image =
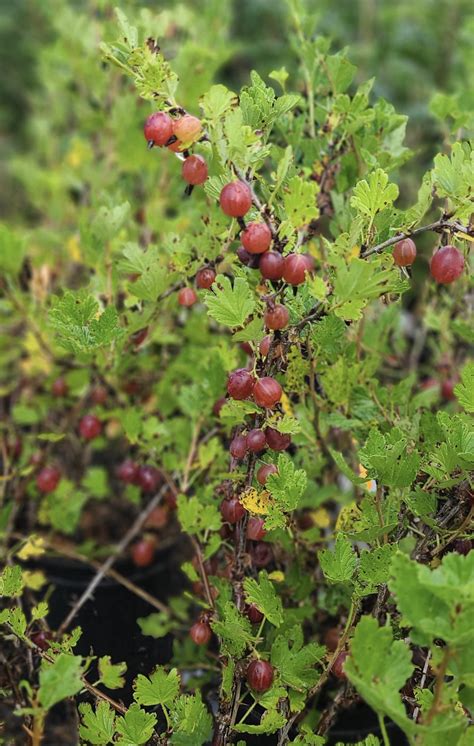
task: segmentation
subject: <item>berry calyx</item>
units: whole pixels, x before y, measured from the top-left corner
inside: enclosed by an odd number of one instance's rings
[[[331,671],[335,677],[341,680],[346,679],[346,675],[344,671],[344,665],[346,660],[348,656],[348,651],[342,651],[337,657],[332,667]]]
[[[244,516],[246,511],[239,501],[236,497],[232,497],[224,500],[221,504],[220,508],[223,519],[227,522],[231,524],[235,524]]]
[[[304,254],[289,254],[284,258],[283,277],[286,282],[293,285],[298,285],[304,283],[306,279],[306,273],[312,271],[313,266],[313,262],[311,258]]]
[[[86,440],[92,440],[96,438],[101,434],[102,430],[102,424],[98,417],[92,414],[88,414],[81,419],[79,423],[79,432],[81,436]]]
[[[119,465],[116,470],[116,475],[119,480],[127,484],[134,484],[137,482],[139,467],[132,459],[127,459]]]
[[[270,448],[275,451],[283,451],[287,449],[291,443],[291,437],[289,434],[281,433],[277,430],[268,426],[265,430],[265,432],[267,443]]]
[[[180,118],[173,121],[173,133],[181,143],[189,145],[196,141],[201,134],[202,126],[200,119],[190,114],[185,114]]]
[[[198,297],[194,289],[187,287],[180,289],[178,296],[178,302],[180,306],[186,307],[190,307],[198,301]]]
[[[164,146],[173,133],[173,121],[169,115],[163,112],[155,112],[148,117],[144,125],[144,135],[147,142],[152,142],[156,146]]]
[[[263,620],[264,616],[262,612],[253,604],[248,604],[245,608],[245,613],[250,622],[254,624],[259,623]]]
[[[463,271],[465,262],[463,254],[454,246],[448,245],[439,249],[432,257],[430,265],[430,272],[435,281],[440,284],[450,284],[460,277]]]
[[[283,277],[284,259],[280,253],[276,251],[268,251],[261,256],[259,265],[259,269],[263,278],[274,281],[279,280]]]
[[[224,186],[220,194],[220,207],[225,214],[231,217],[242,217],[247,213],[251,206],[252,202],[251,193],[249,187],[243,182],[238,180],[229,183]]]
[[[266,439],[264,431],[258,428],[254,428],[249,431],[246,438],[246,442],[248,449],[254,453],[257,453],[263,450],[266,446]]]
[[[253,388],[253,399],[259,406],[271,409],[280,401],[283,392],[281,385],[274,378],[268,377],[264,377],[257,380]]]
[[[257,692],[265,692],[272,686],[274,675],[273,667],[269,662],[261,660],[254,660],[249,665],[247,669],[246,676],[247,682],[250,688]]]
[[[270,245],[272,239],[272,235],[270,230],[266,223],[254,222],[250,222],[241,234],[241,242],[245,249],[251,254],[261,254],[267,251]]]
[[[281,330],[287,326],[289,319],[289,313],[287,308],[281,304],[275,304],[272,308],[268,307],[264,315],[264,322],[267,328],[274,330]]]
[[[136,476],[136,482],[145,493],[152,493],[156,491],[162,480],[161,473],[156,467],[149,465],[144,465],[139,467]]]
[[[212,636],[212,631],[208,623],[202,621],[198,621],[191,627],[189,633],[191,638],[195,644],[200,645],[204,645],[208,644]]]
[[[240,460],[244,458],[246,454],[248,449],[247,442],[247,438],[242,435],[236,435],[233,439],[230,445],[229,450],[232,456],[237,459]]]
[[[196,277],[196,284],[198,288],[203,289],[209,289],[215,281],[216,275],[215,271],[209,267],[204,267],[197,272]]]
[[[134,544],[131,549],[131,558],[136,567],[146,567],[150,565],[154,558],[156,545],[154,540],[144,538]]]
[[[244,368],[235,371],[229,374],[227,384],[227,392],[233,399],[240,400],[248,398],[252,393],[255,384],[255,380],[248,370]]]
[[[206,161],[201,155],[193,154],[184,160],[182,167],[182,178],[189,184],[194,186],[204,183],[208,177],[208,167]]]
[[[60,377],[53,382],[51,390],[53,395],[54,396],[59,398],[63,397],[67,395],[69,391],[69,387],[65,379]]]
[[[267,532],[264,527],[264,519],[252,516],[248,519],[247,528],[247,538],[254,541],[261,541],[265,536]]]
[[[277,467],[273,464],[263,464],[258,470],[256,476],[257,480],[261,485],[265,485],[267,478],[272,474],[278,473]],[[269,444],[268,441],[268,429],[267,427],[266,436],[267,444]]]
[[[415,260],[417,253],[416,246],[413,240],[409,238],[405,238],[394,245],[393,254],[394,263],[400,267],[411,266]]]

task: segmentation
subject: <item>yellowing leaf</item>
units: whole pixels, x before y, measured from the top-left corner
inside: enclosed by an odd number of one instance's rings
[[[34,534],[28,538],[26,542],[17,553],[17,557],[23,560],[27,560],[31,557],[40,556],[45,552],[45,543],[43,538]]]
[[[360,517],[360,510],[356,502],[352,501],[347,505],[342,508],[340,512],[336,521],[335,529],[338,531],[343,531],[352,528],[354,521]]]
[[[250,512],[255,514],[266,515],[269,513],[269,508],[273,501],[267,491],[258,492],[255,488],[250,487],[239,496],[239,500],[243,507]]]
[[[23,569],[22,574],[24,585],[32,590],[37,591],[39,590],[46,584],[47,580],[43,572],[39,570],[36,571],[24,570]]]
[[[281,406],[284,413],[284,414],[291,415],[293,414],[293,412],[290,401],[287,395],[283,392],[281,399]]]
[[[279,583],[281,583],[285,581],[285,574],[281,571],[276,570],[270,573],[269,572],[268,578],[273,581]]]
[[[328,511],[324,508],[320,508],[309,513],[313,521],[316,526],[323,529],[329,527],[331,523],[331,517]]]
[[[80,246],[79,238],[77,234],[73,234],[67,241],[66,244],[66,248],[72,260],[79,262],[82,257]]]
[[[23,337],[23,346],[27,354],[20,364],[23,371],[28,375],[32,375],[36,373],[42,373],[49,375],[52,369],[51,362],[40,346],[35,336],[28,330]]]

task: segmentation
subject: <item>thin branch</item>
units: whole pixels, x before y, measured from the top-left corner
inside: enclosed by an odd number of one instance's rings
[[[129,530],[115,547],[109,557],[100,568],[83,593],[74,605],[58,629],[58,634],[62,634],[69,626],[86,601],[90,598],[104,577],[127,547],[139,532],[143,526],[151,512],[160,504],[167,485],[164,485],[145,507],[138,516]]]
[[[404,239],[414,237],[428,231],[436,232],[449,231],[453,233],[458,232],[470,237],[474,236],[474,229],[463,225],[456,220],[452,221],[443,216],[442,218],[425,226],[421,226],[415,229],[400,233],[371,248],[366,248],[362,251],[360,257],[365,258],[374,254],[378,253]]]

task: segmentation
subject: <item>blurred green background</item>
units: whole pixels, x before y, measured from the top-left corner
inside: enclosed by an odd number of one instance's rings
[[[87,55],[86,68],[78,69],[85,79],[76,81],[75,95],[88,96],[87,74],[96,75],[101,63],[98,48],[101,29],[113,24],[113,7],[118,4],[133,20],[140,15],[168,10],[167,32],[173,42],[163,41],[164,50],[171,58],[178,52],[180,35],[195,38],[195,47],[188,45],[177,66],[194,65],[193,76],[188,76],[187,87],[195,85],[199,94],[213,77],[235,88],[246,82],[250,69],[255,68],[264,76],[273,69],[285,66],[291,73],[295,64],[286,33],[287,7],[285,0],[194,0],[155,2],[104,0],[16,0],[10,3],[4,2],[0,10],[0,57],[2,73],[0,80],[0,153],[2,161],[10,163],[31,153],[35,159],[41,157],[38,139],[54,136],[54,130],[45,127],[43,134],[31,131],[42,101],[60,99],[66,115],[57,118],[57,128],[68,127],[68,107],[64,87],[71,88],[71,70],[75,57]],[[359,68],[357,82],[375,76],[374,96],[383,96],[410,117],[407,133],[408,144],[417,152],[403,176],[408,193],[416,187],[417,175],[428,166],[434,152],[442,146],[444,135],[442,120],[435,117],[436,97],[430,110],[430,103],[438,91],[451,97],[442,99],[442,106],[450,105],[455,111],[461,92],[466,105],[466,96],[474,99],[474,6],[471,0],[358,0],[308,0],[306,7],[318,17],[317,32],[332,38],[334,49],[350,46],[350,58]],[[26,220],[34,218],[34,210],[16,169],[1,168],[4,175],[0,189],[0,210],[5,218]],[[178,32],[168,33],[175,19]],[[77,120],[71,119],[70,126],[79,128]],[[100,95],[93,105],[100,107]]]

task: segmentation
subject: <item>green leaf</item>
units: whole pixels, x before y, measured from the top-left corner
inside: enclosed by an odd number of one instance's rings
[[[0,270],[6,274],[16,275],[20,270],[23,263],[25,251],[25,244],[24,239],[19,236],[5,224],[0,224]]]
[[[20,595],[24,585],[22,575],[22,571],[20,565],[6,565],[3,570],[0,576],[0,596],[13,597]]]
[[[370,476],[387,486],[400,488],[409,487],[415,479],[420,465],[420,457],[416,451],[410,452],[407,441],[402,432],[399,428],[394,428],[386,435],[375,429],[372,429],[364,446],[359,452],[360,461],[369,472]]]
[[[317,204],[317,195],[319,191],[319,187],[317,183],[313,181],[308,181],[299,176],[294,176],[288,182],[284,190],[283,197],[284,208],[287,219],[293,228],[297,229],[302,227],[318,217],[319,211]]]
[[[458,383],[454,388],[454,393],[460,405],[464,408],[467,413],[474,413],[474,362],[470,362],[466,364],[461,373],[461,383]]]
[[[144,706],[148,706],[163,705],[167,707],[171,706],[179,693],[180,687],[180,678],[177,669],[173,668],[168,672],[162,667],[157,667],[152,673],[149,678],[143,675],[138,675],[134,682],[134,698],[137,703]]]
[[[350,654],[344,665],[345,673],[367,704],[378,713],[387,715],[407,733],[412,733],[417,726],[406,715],[399,691],[415,670],[411,660],[411,653],[407,644],[401,640],[394,641],[390,625],[379,627],[377,620],[370,616],[363,616],[357,626],[351,644]]]
[[[104,656],[99,659],[99,674],[101,683],[106,687],[110,689],[117,689],[124,686],[124,679],[123,675],[127,669],[127,664],[124,662],[120,662],[116,664],[112,664],[110,656]]]
[[[53,298],[49,316],[51,325],[58,334],[60,344],[67,350],[77,353],[92,353],[102,347],[108,346],[123,337],[123,331],[120,327],[118,313],[114,306],[109,306],[99,315],[99,303],[94,298],[83,291],[76,293],[66,291],[63,296]]]
[[[198,534],[201,531],[214,531],[219,529],[221,525],[221,519],[219,511],[215,504],[211,504],[203,505],[201,501],[195,496],[189,498],[181,494],[178,498],[178,519],[183,530],[192,535]]]
[[[349,582],[354,574],[357,564],[357,558],[350,542],[344,534],[338,533],[333,551],[326,549],[319,552],[318,557],[322,570],[326,579],[333,583]]]
[[[362,551],[360,556],[356,584],[356,590],[359,595],[366,595],[376,593],[380,585],[388,582],[391,561],[396,550],[396,546],[388,544],[369,550]]]
[[[354,188],[350,203],[356,210],[369,218],[373,221],[378,212],[385,209],[393,204],[399,193],[398,186],[392,183],[389,184],[389,177],[382,169],[378,169],[369,175],[368,180],[364,179],[358,182]]]
[[[204,301],[207,306],[209,315],[219,323],[232,328],[243,326],[247,318],[255,310],[255,300],[247,282],[243,278],[235,277],[233,286],[229,278],[222,275],[218,275],[213,287],[213,291],[209,291],[206,295]]]
[[[269,475],[266,483],[266,487],[271,494],[274,502],[270,507],[270,511],[265,523],[267,528],[274,528],[285,525],[284,513],[291,512],[297,508],[300,500],[306,488],[307,480],[306,472],[301,469],[297,470],[290,457],[283,453],[279,455],[277,463],[278,473]]]
[[[222,638],[222,648],[225,654],[240,658],[244,653],[247,646],[253,639],[251,627],[249,620],[239,612],[237,608],[232,602],[229,601],[224,604],[219,620],[211,622],[211,626],[215,633]]]
[[[145,617],[137,618],[137,622],[141,630],[142,634],[158,639],[167,635],[173,627],[173,624],[166,613],[162,612],[156,612]]]
[[[334,282],[334,295],[336,303],[333,313],[346,321],[357,320],[361,318],[361,310],[365,308],[369,301],[389,292],[401,292],[404,288],[400,281],[399,273],[392,267],[385,269],[381,266],[381,260],[377,258],[370,261],[356,258],[346,264],[341,258],[336,261],[336,274]]]
[[[82,687],[81,675],[82,671],[82,657],[62,653],[51,663],[43,659],[39,676],[39,684],[38,699],[42,706],[47,710],[60,701],[78,693]]]
[[[109,486],[107,474],[104,468],[97,466],[91,466],[87,471],[82,483],[83,487],[87,490],[91,497],[101,499],[109,495]]]
[[[202,746],[210,740],[212,731],[212,718],[203,703],[199,695],[182,695],[176,701],[170,715],[173,728],[173,733],[169,742],[174,746]]]
[[[221,84],[217,84],[212,86],[202,97],[200,101],[200,107],[205,117],[213,122],[218,120],[237,103],[237,95]]]
[[[280,713],[276,710],[268,709],[264,713],[259,724],[257,725],[251,725],[247,723],[238,724],[233,727],[233,730],[240,733],[259,734],[272,734],[277,732],[285,724],[286,720],[285,716]]]
[[[282,683],[298,691],[306,691],[315,683],[319,675],[314,666],[321,660],[325,653],[325,647],[312,643],[304,646],[303,633],[301,627],[297,625],[276,637],[271,649],[271,662],[279,673]]]
[[[338,94],[343,93],[348,88],[352,81],[356,72],[357,68],[349,62],[346,57],[344,51],[335,55],[328,55],[326,59],[327,73],[333,93]]]
[[[98,746],[105,746],[112,741],[115,731],[115,714],[108,703],[104,701],[101,701],[97,704],[95,712],[89,703],[83,703],[79,705],[79,711],[81,715],[81,723],[79,727],[79,734],[81,738],[88,742]]]
[[[157,719],[155,714],[150,714],[140,708],[138,704],[134,703],[129,708],[126,714],[122,717],[117,718],[116,725],[116,730],[121,736],[118,742],[122,746],[139,746],[146,743],[151,737],[156,724]]]
[[[455,215],[461,219],[468,219],[472,213],[472,185],[474,181],[474,150],[471,144],[467,142],[456,142],[453,146],[450,156],[439,153],[434,160],[434,167],[432,173],[434,186],[439,197],[445,197],[451,200],[455,208]]]
[[[283,621],[283,611],[281,599],[277,594],[272,583],[269,579],[266,570],[259,573],[258,581],[252,578],[245,578],[244,583],[244,590],[248,604],[253,604],[261,611],[269,622],[277,627],[281,625]]]

